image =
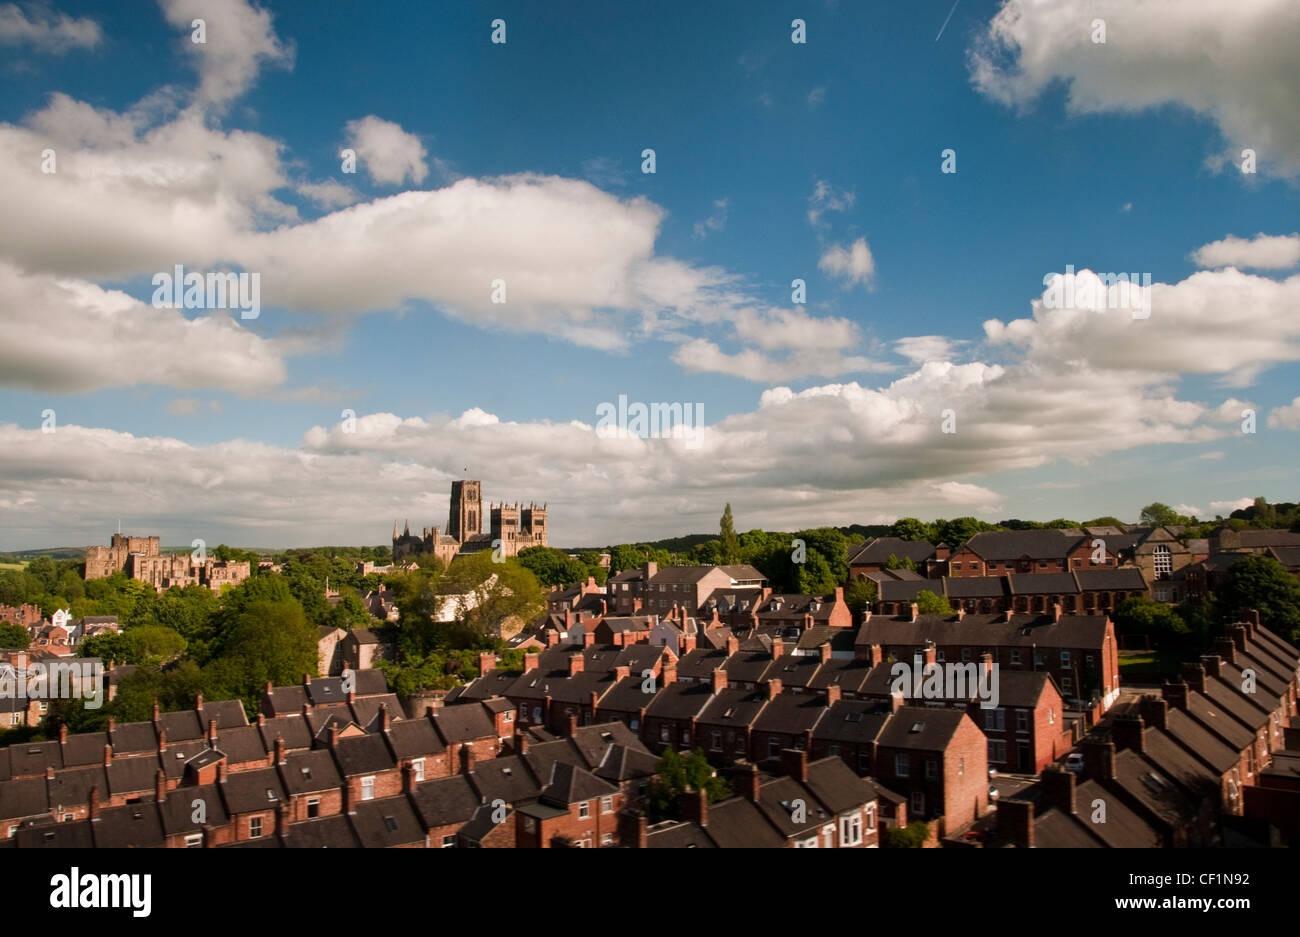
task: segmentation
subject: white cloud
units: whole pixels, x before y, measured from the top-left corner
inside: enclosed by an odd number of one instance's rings
[[[1067,106],[1072,113],[1134,113],[1168,104],[1181,106],[1214,122],[1225,140],[1224,160],[1238,161],[1241,148],[1252,148],[1258,153],[1261,167],[1272,166],[1282,175],[1300,175],[1300,72],[1295,51],[1300,35],[1300,7],[1291,0],[1240,0],[1227,11],[1219,0],[1007,0],[969,53],[972,82],[984,95],[1006,104],[1027,107],[1058,81],[1067,85]],[[1093,43],[1091,25],[1096,18],[1106,21],[1106,43]]]
[[[1200,508],[1185,504],[1172,505],[1172,509],[1177,513],[1189,517],[1198,518],[1205,513]]]
[[[945,361],[952,357],[955,343],[947,338],[939,335],[927,335],[905,337],[895,342],[895,352],[919,365],[927,361]]]
[[[1300,274],[1282,281],[1229,269],[1198,272],[1175,284],[1152,283],[1150,318],[1132,319],[1132,309],[1049,308],[1050,286],[1032,305],[1033,317],[1009,322],[993,319],[983,323],[989,343],[1019,348],[1035,361],[1051,362],[1059,367],[1080,360],[1102,370],[1174,375],[1180,373],[1215,374],[1232,386],[1246,386],[1263,370],[1278,363],[1300,360],[1300,320],[1293,311],[1300,306]],[[1098,290],[1106,287],[1090,270],[1076,273],[1076,284],[1092,283]]]
[[[819,259],[819,268],[829,274],[845,281],[846,288],[859,284],[870,287],[875,274],[875,266],[874,259],[865,238],[858,238],[847,248],[836,245],[829,248]]]
[[[728,199],[720,199],[713,202],[714,211],[711,215],[701,221],[696,222],[693,229],[694,238],[701,239],[713,232],[722,230],[726,225],[728,210]]]
[[[297,192],[325,208],[338,208],[353,204],[359,200],[359,195],[351,188],[335,180],[327,180],[322,182],[312,183],[301,183],[295,186]]]
[[[293,45],[281,42],[274,31],[270,12],[242,0],[160,0],[165,18],[174,27],[184,32],[180,42],[195,64],[201,81],[195,95],[198,104],[220,110],[251,86],[264,63],[291,67],[294,59]],[[205,20],[205,40],[202,44],[193,42],[192,22],[197,19]]]
[[[400,125],[369,114],[360,120],[350,121],[345,127],[350,146],[355,150],[370,176],[378,183],[397,185],[409,178],[417,184],[423,181],[428,172],[425,147],[418,137],[403,130]]]
[[[827,87],[823,85],[815,87],[808,92],[807,98],[807,102],[810,108],[815,108],[821,105],[825,100],[827,91]]]
[[[0,260],[0,328],[6,339],[0,343],[0,385],[59,393],[86,392],[108,387],[156,384],[179,388],[211,387],[249,395],[265,391],[285,381],[286,368],[274,341],[264,339],[241,327],[224,312],[189,320],[178,310],[147,305],[119,291],[107,290],[83,280],[27,274]]]
[[[1204,245],[1193,253],[1192,259],[1198,266],[1215,268],[1229,266],[1262,269],[1286,269],[1300,264],[1300,233],[1287,236],[1270,236],[1260,233],[1252,239],[1245,239],[1232,236]]]
[[[1226,517],[1234,511],[1244,509],[1254,504],[1254,498],[1250,497],[1245,497],[1234,500],[1228,501],[1214,501],[1210,502],[1210,511],[1213,515]]]
[[[60,54],[76,48],[93,49],[102,39],[100,26],[95,20],[88,18],[75,18],[38,6],[31,6],[25,11],[13,3],[0,5],[0,44],[29,46],[39,51]]]
[[[1290,404],[1273,408],[1269,414],[1267,421],[1267,427],[1294,430],[1300,430],[1300,395],[1292,400]]]
[[[814,185],[814,190],[809,199],[810,206],[807,215],[810,224],[815,228],[823,226],[822,215],[827,212],[843,212],[849,210],[856,202],[856,193],[852,190],[838,190],[826,180],[817,179]]]

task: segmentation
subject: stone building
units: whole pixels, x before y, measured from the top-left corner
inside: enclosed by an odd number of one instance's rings
[[[394,521],[392,548],[394,564],[404,557],[423,553],[435,555],[441,563],[448,564],[459,554],[467,554],[499,548],[502,556],[514,556],[527,547],[548,545],[546,506],[512,504],[488,504],[489,531],[482,531],[484,515],[480,480],[461,480],[452,482],[448,523],[445,533],[439,527],[423,528],[421,535],[412,535],[408,522],[400,535]]]
[[[130,578],[146,582],[161,590],[176,586],[203,585],[218,593],[224,585],[237,586],[252,573],[249,561],[223,561],[208,557],[201,563],[195,561],[192,554],[165,554],[161,552],[159,536],[131,537],[117,533],[112,536],[109,547],[91,546],[87,548],[84,578],[88,580],[106,578],[120,571]]]

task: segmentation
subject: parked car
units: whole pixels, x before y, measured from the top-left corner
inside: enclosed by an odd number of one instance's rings
[[[1066,759],[1064,765],[1067,770],[1077,774],[1084,770],[1084,759],[1081,753],[1074,752],[1069,754]]]

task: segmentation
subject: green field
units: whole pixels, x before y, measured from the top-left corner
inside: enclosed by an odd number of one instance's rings
[[[25,567],[26,563],[0,563],[0,571],[13,570],[21,570]]]
[[[1132,651],[1119,651],[1119,663],[1121,676],[1133,679],[1156,679],[1177,674],[1180,669],[1180,661],[1177,655],[1165,653],[1157,649],[1149,651],[1136,650]]]

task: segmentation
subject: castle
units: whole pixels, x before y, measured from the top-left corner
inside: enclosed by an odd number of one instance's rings
[[[400,536],[395,520],[392,541],[393,562],[400,562],[403,557],[421,553],[434,554],[443,564],[449,564],[458,555],[494,549],[498,544],[502,556],[515,556],[520,550],[535,546],[547,546],[546,506],[494,504],[489,505],[489,533],[482,532],[483,511],[480,480],[452,481],[448,524],[445,534],[437,527],[423,529],[422,535],[412,535],[408,523]]]
[[[119,571],[131,578],[146,582],[163,591],[173,586],[203,585],[218,593],[223,585],[236,586],[251,574],[251,564],[246,561],[221,561],[206,556],[201,564],[190,554],[162,554],[159,536],[133,537],[119,533],[112,535],[110,547],[95,546],[87,547],[84,578],[88,580],[107,578]]]

